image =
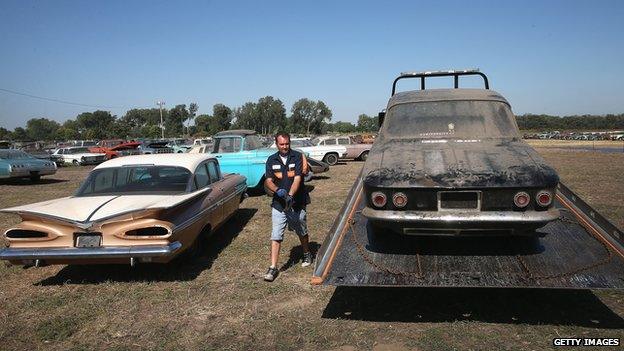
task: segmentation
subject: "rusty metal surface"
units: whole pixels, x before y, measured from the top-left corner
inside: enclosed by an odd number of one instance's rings
[[[579,220],[578,216],[558,201],[555,205],[562,210],[562,217],[540,229],[548,234],[542,238],[524,238],[444,237],[430,238],[401,236],[374,232],[360,212],[365,205],[362,196],[362,181],[357,181],[347,199],[342,210],[318,254],[312,282],[316,284],[355,286],[411,286],[434,287],[509,287],[568,288],[624,288],[624,261],[622,253],[605,243],[595,231]]]

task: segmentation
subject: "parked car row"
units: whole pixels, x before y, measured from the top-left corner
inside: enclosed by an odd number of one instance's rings
[[[547,132],[528,134],[524,134],[523,137],[525,139],[545,139],[568,140],[624,140],[624,131],[596,132],[569,132],[551,131]]]

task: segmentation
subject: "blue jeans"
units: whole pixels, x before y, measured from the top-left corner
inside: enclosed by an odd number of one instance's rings
[[[294,230],[297,235],[301,237],[308,235],[308,232],[306,220],[306,213],[305,209],[299,210],[301,211],[290,210],[283,212],[279,211],[272,207],[272,227],[271,240],[276,241],[282,241],[287,224],[290,230]]]

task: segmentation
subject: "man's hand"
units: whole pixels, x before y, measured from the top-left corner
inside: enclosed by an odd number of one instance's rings
[[[286,197],[288,194],[288,192],[284,189],[281,188],[276,191],[277,196],[281,198],[286,198]]]
[[[294,204],[294,200],[292,196],[288,195],[285,198],[285,209],[283,210],[287,211],[291,209]]]

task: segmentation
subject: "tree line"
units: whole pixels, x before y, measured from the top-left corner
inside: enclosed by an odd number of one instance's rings
[[[525,114],[516,117],[518,125],[521,130],[536,130],[540,131],[545,130],[624,130],[624,114],[608,114],[603,116],[597,115],[576,115],[563,117],[543,114],[539,115],[533,114]]]
[[[372,132],[377,130],[377,118],[363,114],[359,116],[357,124],[339,121],[332,124],[332,111],[324,102],[303,98],[293,104],[288,115],[283,101],[270,96],[260,98],[257,102],[248,102],[239,107],[231,108],[223,104],[213,105],[212,114],[203,114],[197,115],[198,103],[179,104],[170,109],[148,108],[140,108],[128,110],[123,117],[118,117],[106,111],[85,112],[62,123],[44,117],[28,119],[25,127],[17,127],[12,131],[0,127],[0,140],[24,141],[29,140],[46,140],[111,139],[160,138],[163,133],[161,126],[161,117],[165,137],[203,137],[212,135],[220,131],[231,129],[250,129],[262,134],[273,134],[279,131],[301,134],[322,134],[330,132],[350,133],[355,132]]]
[[[248,102],[239,107],[231,108],[223,104],[213,105],[212,114],[197,115],[198,103],[179,104],[170,109],[162,109],[162,117],[165,137],[177,137],[184,136],[203,137],[212,135],[220,131],[231,129],[250,129],[262,134],[271,134],[282,131],[299,134],[323,134],[333,132],[343,133],[374,132],[378,129],[378,117],[361,114],[356,123],[338,121],[331,123],[332,111],[324,102],[303,98],[295,102],[288,113],[282,101],[271,96],[261,97],[257,102]],[[160,138],[162,134],[160,125],[161,111],[157,107],[147,109],[131,109],[123,116],[118,118],[107,111],[84,112],[62,123],[46,118],[33,118],[28,120],[25,127],[17,127],[12,131],[0,127],[0,140],[12,140],[16,141],[35,140],[107,139],[112,138],[130,139],[141,138]],[[557,116],[549,115],[524,114],[516,117],[520,130],[624,130],[624,114],[592,115]]]

